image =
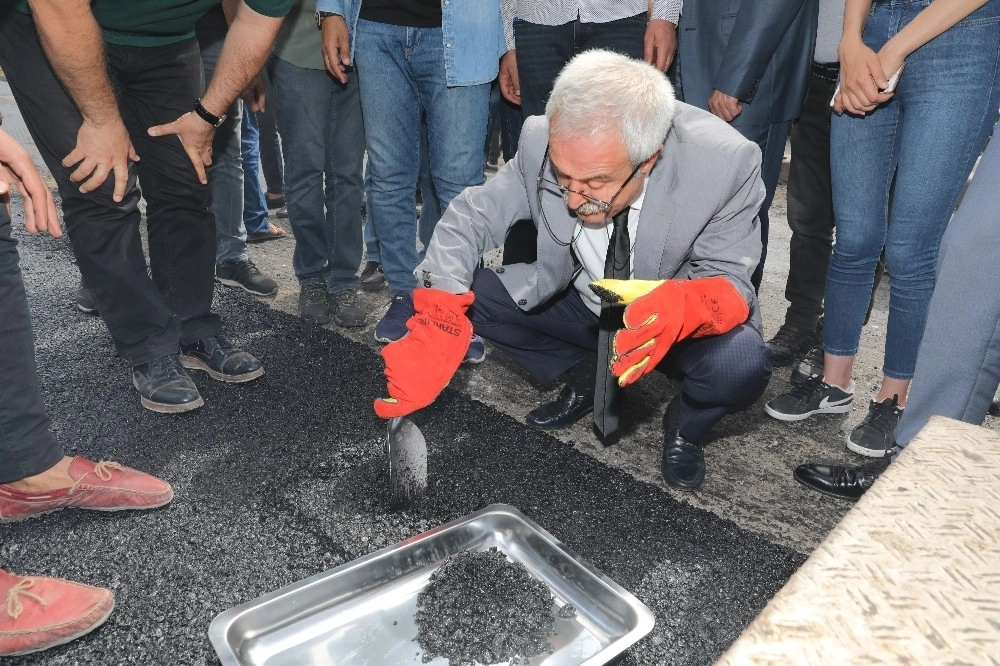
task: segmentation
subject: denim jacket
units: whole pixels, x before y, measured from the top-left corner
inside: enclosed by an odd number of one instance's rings
[[[442,30],[445,52],[446,86],[467,86],[493,82],[498,73],[500,57],[505,53],[500,10],[500,0],[442,0]],[[334,13],[344,17],[352,36],[351,51],[352,62],[354,58],[354,46],[353,37],[359,16],[362,0],[317,0],[317,11]]]

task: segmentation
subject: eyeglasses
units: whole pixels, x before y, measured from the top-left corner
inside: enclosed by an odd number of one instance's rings
[[[581,191],[572,189],[564,186],[559,183],[544,176],[546,164],[551,164],[549,157],[549,149],[547,145],[537,179],[537,184],[540,189],[543,183],[555,187],[560,193],[564,200],[567,201],[569,193],[573,193],[583,198],[588,202],[598,207],[600,213],[605,213],[610,210],[613,204],[616,199],[637,174],[642,166],[642,162],[634,166],[633,170],[614,194],[608,202],[589,195]]]

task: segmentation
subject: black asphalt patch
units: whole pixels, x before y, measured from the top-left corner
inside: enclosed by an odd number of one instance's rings
[[[40,371],[55,432],[68,453],[119,461],[163,477],[175,484],[176,500],[162,510],[116,514],[68,511],[0,528],[0,565],[16,573],[59,576],[112,588],[118,608],[104,627],[85,638],[47,652],[6,662],[12,664],[218,664],[207,637],[208,624],[221,611],[497,502],[514,505],[648,605],[656,615],[656,628],[624,657],[622,664],[712,664],[805,558],[714,515],[690,506],[453,390],[414,417],[428,441],[430,482],[420,507],[397,513],[388,511],[385,423],[374,415],[371,401],[384,393],[381,359],[363,346],[291,316],[270,309],[235,290],[219,289],[216,305],[234,342],[263,359],[268,374],[250,385],[224,385],[194,373],[207,405],[187,415],[169,416],[144,411],[100,320],[78,313],[71,303],[77,278],[66,242],[28,238],[21,247],[38,345]]]

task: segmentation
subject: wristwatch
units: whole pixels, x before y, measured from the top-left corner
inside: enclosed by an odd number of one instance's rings
[[[201,99],[200,98],[196,100],[193,111],[209,124],[216,128],[220,127],[226,119],[228,115],[224,114],[218,116],[208,111],[201,103]]]
[[[316,23],[318,29],[322,30],[322,23],[325,18],[330,16],[339,15],[335,12],[321,11],[316,11],[315,16]]]

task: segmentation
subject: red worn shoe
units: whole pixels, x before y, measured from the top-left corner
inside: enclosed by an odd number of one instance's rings
[[[114,598],[111,591],[61,579],[41,577],[21,578],[0,569],[0,602],[6,602],[0,609],[0,657],[28,654],[66,643],[86,634],[104,623],[114,609]]]
[[[15,521],[66,508],[78,508],[102,511],[113,511],[156,508],[169,503],[173,496],[172,488],[168,483],[155,477],[114,462],[103,461],[96,463],[77,456],[69,466],[69,475],[76,481],[71,487],[41,494],[29,494],[17,491],[6,485],[0,485],[0,523]]]

